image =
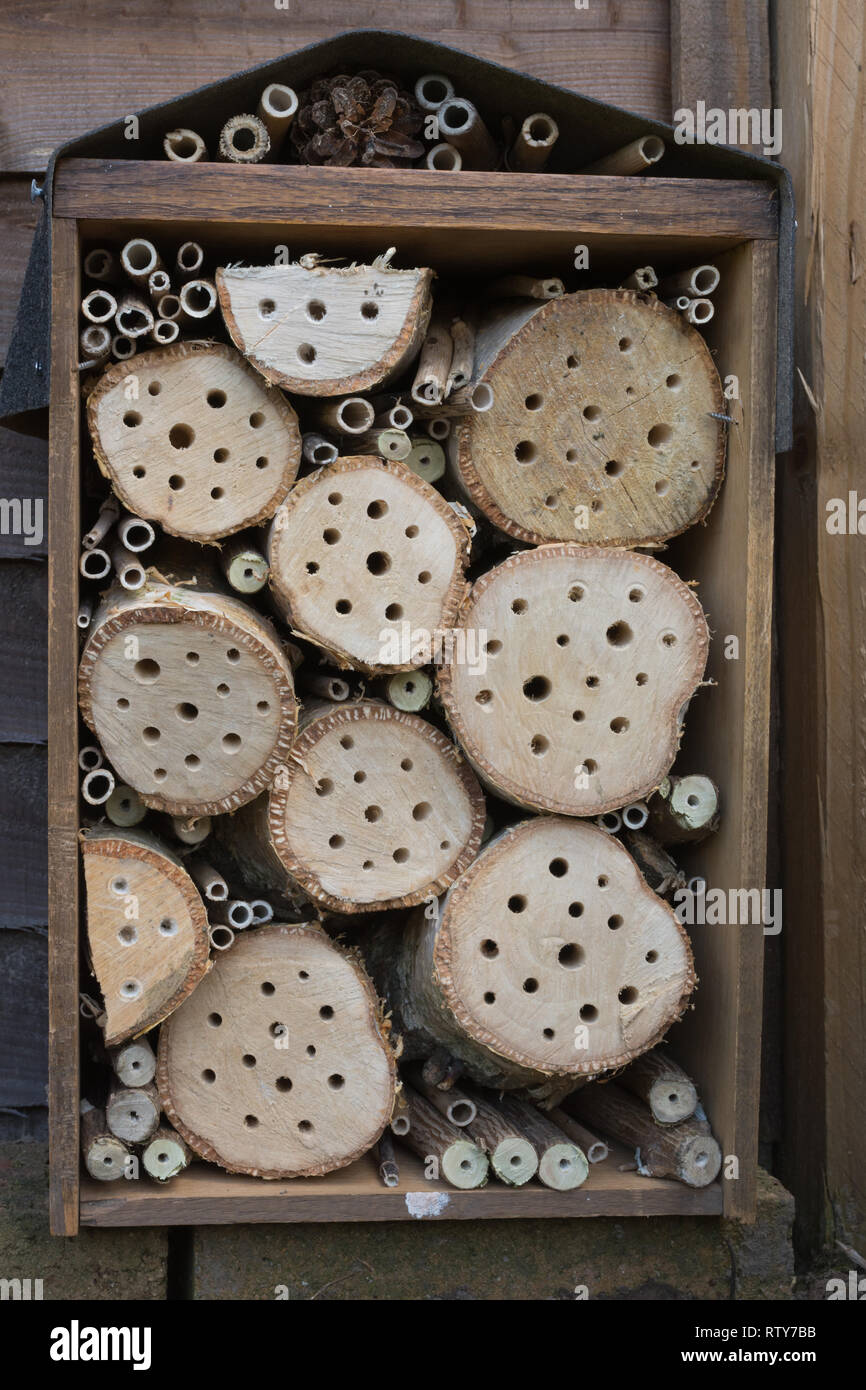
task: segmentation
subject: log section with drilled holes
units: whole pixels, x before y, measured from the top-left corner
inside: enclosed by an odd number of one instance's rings
[[[391,1117],[395,1090],[395,1065],[377,997],[356,958],[336,945],[317,927],[271,925],[239,937],[230,951],[219,956],[205,982],[161,1028],[157,1079],[166,1116],[195,1152],[229,1170],[269,1178],[318,1176],[352,1162],[376,1142]]]
[[[136,356],[133,369],[126,362],[113,365],[101,376],[88,399],[87,414],[97,462],[123,502],[136,515],[159,522],[166,531],[198,542],[209,542],[269,518],[284,499],[296,475],[302,453],[296,414],[278,391],[268,388],[254,370],[230,347],[216,343],[188,342]],[[129,378],[135,382],[136,394],[129,396]]]
[[[364,912],[411,905],[445,890],[473,860],[480,844],[485,817],[484,800],[477,781],[451,741],[425,720],[371,700],[310,709],[288,761],[276,778],[267,798],[261,798],[234,818],[226,839],[246,881],[265,888],[285,888],[288,880],[299,885],[311,898],[337,912]]]
[[[337,663],[375,671],[409,670],[430,660],[430,654],[411,635],[428,633],[427,645],[454,625],[466,591],[464,570],[469,548],[469,534],[453,510],[432,487],[401,466],[389,466],[374,456],[342,459],[299,482],[275,516],[269,535],[270,581],[278,607],[290,626],[330,652]]]
[[[201,898],[180,860],[153,836],[138,830],[118,831],[100,828],[85,833],[81,842],[87,897],[87,937],[91,964],[105,1003],[105,1043],[110,1047],[152,1028],[185,998],[196,986],[208,968],[207,918]],[[144,1050],[139,1069],[140,1080],[149,1082],[148,1050]],[[138,1079],[134,1067],[122,1080]]]
[[[262,791],[289,755],[298,718],[291,669],[272,627],[236,598],[151,582],[133,596],[113,591],[93,620],[79,669],[79,698],[82,716],[97,736],[112,766],[150,807],[176,815],[211,814],[233,810]]]
[[[655,1044],[686,1007],[695,983],[691,946],[672,910],[648,888],[630,857],[615,839],[588,823],[561,818],[530,820],[506,831],[488,845],[448,893],[436,916],[417,909],[405,923],[385,924],[363,942],[365,956],[382,995],[392,1009],[407,1058],[430,1055],[438,1045],[462,1062],[467,1075],[481,1084],[505,1089],[530,1088],[550,1077],[580,1078],[621,1066]]]
[[[475,375],[494,389],[493,408],[463,418],[456,432],[456,462],[463,489],[498,527],[530,544],[577,538],[586,543],[625,546],[658,544],[706,517],[722,482],[725,454],[724,424],[711,416],[725,409],[718,374],[704,339],[681,316],[655,299],[625,290],[591,290],[561,297],[544,306],[501,306],[487,315],[476,340]]]
[[[432,270],[398,270],[376,264],[341,268],[294,265],[218,269],[216,278],[223,315],[233,341],[267,380],[297,394],[316,396],[340,395],[369,389],[395,377],[417,352],[430,318]]]
[[[645,554],[562,544],[519,553],[480,578],[461,614],[460,627],[477,638],[487,664],[452,661],[441,668],[439,685],[448,718],[469,760],[499,795],[529,808],[582,816],[596,815],[649,795],[669,769],[678,749],[683,709],[703,677],[710,637],[701,606],[689,587],[670,569]]]

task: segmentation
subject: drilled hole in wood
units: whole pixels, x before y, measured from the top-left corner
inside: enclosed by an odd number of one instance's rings
[[[522,913],[526,909],[527,903],[526,897],[520,894],[516,894],[509,897],[507,904],[509,911],[516,914]]]
[[[658,951],[652,949],[645,954],[645,960],[649,963],[655,963],[658,959]]]
[[[222,1016],[217,1012],[213,1012],[208,1015],[208,1024],[212,1027],[220,1027],[223,1021]]]
[[[578,722],[582,722],[585,718],[585,714],[583,710],[577,709],[572,712],[572,717],[573,721]]]
[[[610,930],[617,930],[623,926],[623,919],[621,915],[613,914],[608,918],[607,923]]]
[[[629,727],[629,719],[619,716],[610,721],[610,729],[616,734],[627,731]]]
[[[638,991],[635,987],[629,986],[621,988],[618,994],[618,999],[622,1004],[629,1005],[634,1003],[638,997]]]
[[[588,405],[583,410],[583,415],[586,420],[591,422],[600,418],[601,414],[601,410],[599,406],[595,405]]]
[[[343,500],[342,494],[338,492],[333,492],[328,495],[328,503],[333,506],[337,506],[341,504]]]
[[[574,354],[569,354],[566,359],[566,365],[569,370],[576,369],[580,364],[580,360],[578,356]]]
[[[677,390],[681,387],[682,383],[680,376],[674,373],[667,376],[665,383],[668,389]]]
[[[265,417],[263,413],[257,411],[250,414],[249,419],[249,424],[252,429],[260,429],[265,423]]]
[[[306,1047],[305,1051],[307,1056],[312,1058],[316,1056],[317,1050],[314,1045],[311,1044]]]
[[[207,394],[206,399],[209,406],[215,409],[221,408],[225,406],[227,398],[225,391],[218,389],[212,389]]]
[[[403,863],[408,861],[410,856],[408,848],[404,847],[399,847],[393,851],[392,859],[397,863]]]
[[[260,715],[264,715],[270,712],[270,701],[263,699],[258,701],[257,700],[256,709]]]
[[[287,1036],[287,1027],[283,1022],[275,1021],[270,1025],[269,1030],[270,1035],[275,1038]]]
[[[335,604],[335,611],[342,615],[346,615],[352,611],[352,605],[350,601],[346,599],[340,599]]]
[[[623,464],[616,460],[608,460],[603,467],[606,474],[611,477],[619,476],[623,471]]]
[[[339,741],[341,747],[345,750],[351,750],[354,746],[354,741],[350,734],[342,735]]]
[[[160,672],[160,667],[158,662],[150,658],[144,658],[136,662],[133,669],[136,680],[143,684],[152,684],[159,678]]]
[[[144,467],[140,465],[133,468],[133,476],[137,479],[143,479],[146,475],[146,471]]]
[[[677,642],[677,637],[675,633],[668,630],[662,634],[661,639],[662,645],[668,648],[675,646]]]
[[[404,529],[407,538],[412,539],[416,538],[419,534],[419,529],[417,525],[411,525]]]
[[[428,818],[432,811],[432,806],[426,802],[421,802],[414,806],[412,812],[412,816],[415,821],[422,821]]]
[[[518,598],[513,601],[511,605],[511,611],[518,615],[526,612],[528,608],[527,600]]]
[[[550,744],[546,736],[539,734],[535,734],[530,741],[530,750],[534,756],[544,756],[549,750]]]
[[[255,465],[257,469],[261,470],[267,468],[268,464],[268,458],[264,456],[257,457]]]
[[[370,573],[377,576],[386,573],[391,567],[391,558],[386,552],[376,551],[369,554],[366,559],[366,567]]]
[[[671,426],[660,423],[653,426],[649,431],[647,435],[647,441],[653,448],[660,449],[672,439],[673,432]]]
[[[593,513],[600,513],[603,509],[603,502],[600,498],[595,498],[591,501],[590,508]]]
[[[213,1084],[216,1079],[216,1074],[214,1070],[206,1067],[201,1073],[202,1079],[208,1084]]]
[[[345,840],[343,836],[339,834],[334,834],[329,837],[328,843],[330,848],[334,849],[338,849],[343,847],[345,843]]]
[[[168,481],[169,487],[172,491],[181,491],[185,485],[185,480],[182,475],[174,474],[170,476]]]
[[[482,706],[488,706],[492,703],[493,697],[492,691],[488,689],[483,689],[475,695],[475,702]]]
[[[251,1054],[244,1054],[242,1057],[242,1064],[245,1068],[252,1069],[257,1065],[257,1060],[255,1056]]]
[[[389,510],[387,502],[380,499],[376,499],[369,503],[366,510],[368,516],[372,519],[379,519],[385,516]],[[416,535],[418,528],[414,528]],[[408,528],[406,534],[409,534]]]
[[[195,437],[195,433],[189,424],[177,423],[169,430],[169,441],[172,447],[177,450],[182,450],[187,449],[193,444]]]
[[[568,597],[570,601],[575,602],[582,600],[585,591],[582,585],[573,585],[568,592]]]
[[[483,999],[486,1004],[491,1005],[495,1002],[496,997],[495,993],[491,991],[488,991],[483,994]]]
[[[497,943],[491,939],[486,939],[481,943],[480,950],[482,955],[489,959],[495,958],[499,953],[499,949]]]
[[[431,571],[424,570],[418,573],[417,580],[419,584],[426,584],[430,582],[432,578]]]
[[[310,300],[306,307],[306,312],[309,319],[315,322],[318,322],[324,319],[327,313],[327,306],[320,300]]]
[[[362,770],[358,770],[353,775],[353,779],[355,783],[360,784],[366,780],[366,772]]]
[[[654,489],[657,495],[664,495],[669,489],[670,485],[668,479],[657,479],[654,485]]]
[[[587,775],[591,776],[595,774],[597,771],[598,766],[595,760],[591,758],[586,758],[583,763],[583,767]]]
[[[261,318],[266,320],[272,318],[276,312],[276,303],[271,299],[265,298],[259,302],[258,311]]]
[[[118,931],[117,936],[119,942],[123,945],[133,945],[137,940],[137,931],[132,925],[126,925]]]
[[[615,647],[623,647],[628,645],[633,639],[633,632],[628,624],[621,620],[608,627],[606,631],[606,637],[609,644]]]
[[[585,679],[585,683],[587,687],[593,689],[598,687],[600,683],[600,678],[594,674],[589,674]]]
[[[166,779],[167,775],[167,770],[160,767],[154,769],[153,775],[155,780],[160,782]]]
[[[374,805],[370,805],[365,808],[364,812],[364,816],[367,821],[374,823],[380,819],[382,815],[381,807]]]
[[[332,1006],[328,1005],[324,1005],[319,1010],[319,1016],[323,1019],[331,1019],[334,1015],[334,1010]]]
[[[400,764],[401,769],[405,771],[411,771],[414,765],[412,760],[408,758],[404,758]]]
[[[224,682],[221,682],[217,685],[216,690],[217,694],[222,698],[227,697],[230,693],[230,686]]]
[[[260,986],[260,990],[263,995],[269,996],[275,994],[275,987],[273,983],[269,981],[264,981]]]
[[[542,408],[544,399],[542,393],[532,393],[525,398],[525,407],[529,410],[536,411]]]
[[[403,617],[403,609],[401,605],[396,603],[390,603],[385,610],[385,618],[389,621],[397,621]]]
[[[189,702],[181,702],[176,707],[175,712],[180,719],[186,722],[192,722],[198,717],[199,711],[195,705]]]
[[[542,701],[550,695],[552,687],[549,679],[541,675],[535,675],[523,683],[523,693],[526,699],[532,701]]]
[[[292,1088],[292,1082],[290,1078],[285,1076],[281,1076],[276,1079],[275,1085],[277,1090],[282,1093],[288,1093]]]
[[[312,1132],[314,1127],[311,1121],[307,1120],[300,1120],[297,1127],[300,1132],[307,1133]]]
[[[257,1117],[253,1114],[249,1114],[244,1117],[244,1126],[249,1129],[252,1129],[258,1127],[259,1121]]]
[[[372,870],[375,866],[373,861],[368,859],[363,861],[362,866],[362,870],[368,871]]]
[[[242,738],[237,732],[229,732],[223,735],[221,742],[223,749],[230,754],[236,753],[240,748],[242,744]]]
[[[379,307],[374,301],[364,301],[361,306],[361,316],[368,320],[373,320],[377,318],[379,314]]]
[[[536,445],[531,440],[522,440],[515,446],[514,453],[515,458],[519,463],[526,464],[532,463],[536,460],[538,451]]]
[[[220,500],[224,495],[224,488],[217,486],[211,489],[210,495],[213,500]]]
[[[129,428],[134,428],[140,425],[142,421],[141,415],[137,412],[133,411],[129,411],[124,414],[123,419],[123,424]]]
[[[198,664],[200,660],[200,654],[195,651],[188,651],[185,655],[185,659],[188,664],[193,666]]]
[[[334,784],[332,780],[328,778],[321,778],[316,785],[315,790],[317,795],[322,796],[328,795],[332,793],[334,789]]]
[[[533,977],[528,977],[523,982],[522,988],[524,992],[533,993],[539,989],[538,980]]]
[[[341,534],[339,530],[335,528],[326,528],[323,532],[323,539],[327,545],[333,545],[339,542],[341,538]]]
[[[122,984],[119,991],[122,998],[129,1000],[133,1000],[139,997],[142,992],[142,985],[137,979],[129,979]]]
[[[597,1020],[598,1016],[598,1009],[592,1004],[584,1004],[579,1011],[579,1016],[583,1022],[591,1022]]]
[[[632,340],[628,337],[623,337],[619,339],[618,344],[619,351],[625,353],[631,351],[633,344]]]
[[[338,1073],[335,1073],[328,1076],[328,1085],[330,1089],[335,1090],[342,1089],[345,1084],[344,1077]]]
[[[145,743],[152,744],[157,742],[161,736],[161,731],[155,726],[147,726],[142,731],[142,738]]]
[[[184,757],[184,765],[190,770],[195,770],[199,768],[201,764],[201,761],[198,755],[193,754],[189,754]]]

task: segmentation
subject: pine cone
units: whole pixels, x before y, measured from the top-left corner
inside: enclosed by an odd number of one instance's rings
[[[352,77],[343,74],[315,81],[299,98],[299,109],[291,127],[290,138],[300,162],[313,165],[385,167],[401,167],[423,155],[425,146],[415,138],[423,128],[423,114],[410,94],[401,89],[396,79],[367,70]]]

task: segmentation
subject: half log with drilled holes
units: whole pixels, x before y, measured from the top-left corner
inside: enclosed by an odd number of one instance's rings
[[[485,820],[485,802],[476,779],[452,742],[425,719],[372,700],[308,706],[292,753],[267,794],[215,829],[244,881],[260,889],[290,890],[297,884],[312,900],[338,913],[365,912],[408,906],[445,890],[471,864],[479,848]]]
[[[280,392],[268,386],[232,347],[210,342],[186,342],[136,356],[133,364],[121,361],[106,370],[88,397],[87,415],[97,463],[126,507],[136,515],[159,523],[169,533],[200,542],[209,542],[270,518],[295,480],[302,452],[296,414]]]
[[[114,589],[94,617],[79,669],[79,701],[83,718],[96,735],[113,767],[150,807],[177,815],[207,815],[233,810],[262,791],[288,758],[295,733],[297,710],[290,667],[274,628],[239,599],[152,581],[132,596]]]
[[[586,822],[551,817],[529,820],[501,833],[480,854],[435,909],[418,909],[406,919],[382,925],[362,941],[365,959],[403,1037],[405,1058],[429,1057],[439,1047],[457,1059],[468,1076],[484,1086],[525,1090],[534,1097],[552,1080],[561,1082],[556,1100],[586,1077],[623,1065],[654,1045],[686,1008],[696,981],[689,939],[670,907],[653,893],[618,840]]]
[[[87,938],[90,961],[104,1001],[104,1041],[109,1048],[141,1034],[157,1024],[193,991],[208,969],[209,961],[206,912],[198,891],[177,855],[147,831],[98,827],[82,834],[81,843],[87,899]],[[117,1067],[122,1083],[151,1081],[147,1046],[143,1046],[137,1072],[134,1057]]]
[[[356,956],[332,942],[320,928],[274,924],[239,936],[231,950],[219,956],[206,980],[161,1027],[157,1079],[165,1114],[185,1142],[201,1156],[231,1171],[267,1178],[319,1176],[350,1163],[375,1144],[391,1117],[395,1094],[395,1062],[379,1000]]]
[[[724,406],[719,377],[704,338],[682,316],[653,297],[630,291],[596,289],[559,297],[544,305],[505,303],[484,311],[476,340],[475,378],[494,390],[493,408],[464,417],[453,435],[457,480],[474,503],[501,529],[529,544],[571,539],[577,530],[585,543],[617,546],[658,545],[707,516],[723,478],[725,451]]]
[[[344,458],[300,481],[274,517],[269,534],[270,581],[279,612],[296,632],[322,647],[340,664],[378,672],[411,669],[431,660],[430,646],[453,627],[466,593],[464,573],[471,543],[467,528],[437,491],[404,467],[371,456]]]
[[[685,708],[704,675],[710,632],[694,592],[670,569],[643,553],[558,544],[516,554],[478,580],[461,614],[457,635],[474,636],[486,660],[470,663],[455,658],[441,667],[439,687],[448,718],[470,762],[497,794],[527,808],[581,816],[594,816],[649,795],[668,771],[678,750]]]

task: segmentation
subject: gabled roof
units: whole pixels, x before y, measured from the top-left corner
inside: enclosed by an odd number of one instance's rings
[[[407,83],[428,71],[445,71],[476,104],[490,124],[497,128],[502,117],[544,109],[556,119],[561,135],[547,172],[571,172],[649,132],[666,140],[664,175],[683,178],[762,179],[776,183],[779,196],[779,289],[776,448],[781,452],[791,448],[793,272],[794,208],[788,172],[771,160],[719,145],[676,145],[671,125],[649,119],[443,45],[399,32],[364,29],[344,33],[139,112],[139,140],[126,140],[123,118],[66,143],[52,153],[45,178],[43,214],[35,235],[0,390],[0,419],[16,428],[33,429],[36,421],[31,412],[44,410],[49,400],[50,344],[50,217],[54,168],[59,158],[163,159],[162,140],[166,131],[184,125],[200,132],[211,150],[229,113],[255,110],[263,87],[276,80],[301,89],[321,74],[371,67],[402,76]]]

